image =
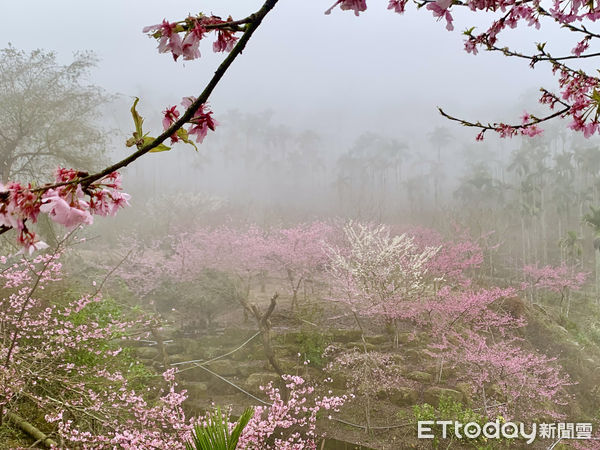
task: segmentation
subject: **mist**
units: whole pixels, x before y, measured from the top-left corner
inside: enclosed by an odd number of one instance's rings
[[[1,381],[7,392],[0,408],[0,449],[26,445],[68,448],[181,448],[213,427],[241,428],[238,448],[406,449],[411,448],[523,448],[528,436],[424,439],[421,426],[430,422],[437,433],[445,420],[474,424],[577,425],[577,437],[535,437],[532,448],[581,448],[567,439],[593,440],[597,433],[600,350],[600,146],[596,134],[584,139],[569,115],[535,122],[553,111],[539,101],[541,87],[562,91],[548,61],[528,58],[546,42],[553,54],[570,54],[578,39],[553,22],[539,30],[526,24],[504,31],[498,44],[522,53],[517,58],[482,49],[476,56],[465,51],[466,29],[485,30],[497,16],[492,12],[453,10],[453,32],[426,7],[400,15],[374,3],[359,16],[323,1],[280,1],[264,20],[241,53],[213,52],[212,37],[228,27],[221,19],[248,17],[260,4],[228,0],[159,2],[13,1],[2,6],[4,58],[0,65],[0,117],[2,182],[0,284]],[[152,37],[141,31],[146,26],[198,16],[200,8],[211,20],[200,43],[201,58],[191,60],[156,51],[164,30]],[[184,113],[183,99],[200,95],[226,57],[238,55],[206,102],[178,132],[157,145],[155,139]],[[567,57],[572,73],[596,72],[592,59]],[[168,29],[185,37],[200,16]],[[504,123],[517,124],[512,139],[497,136]],[[117,162],[150,146],[153,150],[125,165]],[[528,119],[544,130],[530,138]],[[598,121],[593,103],[584,119]],[[584,95],[597,102],[596,88]]]

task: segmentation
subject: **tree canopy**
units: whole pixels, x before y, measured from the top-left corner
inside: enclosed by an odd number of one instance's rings
[[[0,51],[0,168],[1,178],[4,183],[16,178],[35,181],[58,166],[76,167],[81,170],[99,169],[104,162],[106,135],[99,126],[99,108],[109,98],[99,87],[85,83],[89,70],[95,66],[97,61],[93,53],[85,52],[74,55],[73,61],[66,65],[58,64],[56,53],[37,50],[27,53],[10,46]]]

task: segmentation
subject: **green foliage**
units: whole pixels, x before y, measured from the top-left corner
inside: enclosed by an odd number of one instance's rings
[[[584,215],[583,221],[595,231],[593,232],[600,233],[600,208],[595,208],[590,205],[590,212]]]
[[[159,152],[168,151],[172,148],[162,143],[160,143],[155,147],[150,150],[150,153],[154,153]],[[143,137],[143,145],[146,146],[151,144],[157,139],[153,137],[151,137],[147,135]]]
[[[139,361],[133,348],[124,348],[122,352],[114,358],[116,364],[121,366],[123,372],[128,381],[130,381],[131,385],[134,390],[141,390],[148,387],[151,382],[156,379],[156,373],[143,363]]]
[[[123,316],[123,312],[121,307],[113,298],[105,298],[98,302],[93,302],[89,304],[79,312],[75,313],[70,316],[71,322],[76,326],[82,325],[93,321],[97,323],[101,326],[106,326],[113,322],[122,318]]]
[[[75,328],[86,324],[92,322],[96,323],[103,327],[108,326],[116,320],[121,320],[123,316],[123,310],[115,300],[111,298],[106,298],[98,302],[89,303],[86,307],[70,316],[70,321]],[[85,365],[91,367],[101,362],[104,358],[102,352],[109,350],[114,350],[118,347],[116,343],[107,340],[98,342],[96,349],[100,351],[100,355],[86,350],[76,349],[66,356],[67,361],[79,365]],[[130,357],[127,362],[127,365],[132,366],[138,363]],[[112,336],[113,340],[121,337],[121,332],[114,332]]]
[[[412,408],[415,421],[431,421],[452,420],[465,424],[471,422],[478,423],[481,427],[490,420],[487,417],[467,407],[460,402],[454,400],[450,397],[442,395],[437,408],[429,404],[416,405]],[[465,438],[464,441],[478,449],[482,450],[496,448],[502,445],[502,440],[495,440],[494,444],[486,442],[486,438],[482,436],[476,440]],[[433,448],[437,448],[440,443],[439,436],[442,436],[441,427],[433,426],[435,437],[433,440]],[[502,423],[503,417],[497,417]],[[454,436],[451,432],[448,436]]]
[[[477,413],[471,409],[466,407],[460,402],[454,400],[450,397],[442,396],[439,403],[438,412],[441,417],[457,420],[463,423],[472,422],[476,422],[481,425],[487,422],[488,419],[482,415]]]
[[[306,332],[304,331],[298,336],[299,352],[304,361],[310,361],[310,365],[320,368],[324,366],[323,352],[329,344],[329,342],[324,335],[314,332]]]
[[[237,422],[231,431],[230,431],[228,414],[223,413],[219,407],[213,412],[208,414],[203,426],[197,425],[195,426],[191,442],[186,443],[186,450],[235,450],[242,432],[254,414],[253,408],[246,409]]]
[[[156,139],[156,138],[148,136],[146,133],[144,136],[142,125],[144,120],[138,112],[137,113],[136,107],[139,101],[139,97],[136,97],[132,106],[130,110],[132,115],[136,131],[133,132],[133,137],[127,140],[126,146],[130,147],[135,145],[139,148],[152,144]],[[158,152],[167,151],[172,148],[161,143],[149,151],[152,152]]]
[[[437,415],[434,407],[427,403],[423,403],[425,404],[413,406],[413,414],[416,421],[436,420]]]
[[[320,368],[324,366],[323,353],[326,347],[330,344],[331,340],[328,336],[318,332],[315,328],[316,325],[325,313],[322,305],[316,302],[306,302],[299,306],[297,313],[297,317],[302,323],[302,328],[295,341],[298,346],[298,351],[301,355],[304,361],[309,360],[311,365]]]
[[[144,120],[139,114],[136,109],[136,107],[139,101],[139,97],[136,97],[133,104],[131,108],[131,112],[135,126],[136,130],[133,136],[139,139],[143,134],[142,125]]]
[[[189,139],[189,135],[187,130],[183,128],[181,128],[177,130],[176,134],[183,142],[193,146],[194,147],[197,152],[199,150],[193,141]]]

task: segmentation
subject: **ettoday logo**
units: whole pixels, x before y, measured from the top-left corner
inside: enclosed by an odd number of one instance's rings
[[[469,422],[464,424],[458,421],[448,420],[436,420],[418,421],[418,439],[432,439],[439,437],[445,439],[452,436],[458,439],[477,439],[481,437],[488,439],[524,439],[527,444],[533,443],[536,438],[553,439],[592,439],[592,423],[544,423],[527,425],[523,423],[504,422],[497,419],[493,422],[488,422],[482,425],[476,422]],[[441,428],[441,435],[434,434],[438,429],[433,430],[435,425]]]

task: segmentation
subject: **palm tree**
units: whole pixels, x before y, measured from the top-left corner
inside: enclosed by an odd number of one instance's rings
[[[581,244],[582,237],[578,236],[577,231],[569,230],[563,238],[559,240],[559,245],[561,249],[561,259],[565,260],[569,265],[574,266],[578,265],[579,258],[581,258],[583,250]]]
[[[583,220],[587,225],[591,227],[594,232],[594,242],[593,240],[595,259],[595,270],[596,292],[596,301],[598,302],[600,299],[600,208],[595,208],[591,206],[590,207],[591,212],[586,214],[583,218]]]
[[[459,198],[467,205],[475,206],[481,209],[487,204],[493,204],[496,208],[504,203],[503,192],[504,186],[502,182],[493,177],[488,166],[482,163],[470,167],[470,172],[460,179],[460,183],[458,187],[454,192],[454,196]]]
[[[441,160],[441,148],[450,142],[454,137],[446,127],[436,126],[432,132],[428,133],[428,138],[431,144],[435,146],[437,151],[437,159],[439,163]]]
[[[439,201],[440,181],[443,178],[441,170],[442,166],[441,159],[441,148],[449,143],[453,138],[452,134],[449,132],[447,128],[437,126],[432,132],[428,133],[428,138],[431,144],[435,146],[437,151],[437,162],[432,162],[431,167],[431,172],[430,176],[432,177],[434,184],[434,202],[436,209]]]
[[[558,218],[557,224],[558,228],[558,236],[562,236],[563,232],[563,222],[568,226],[570,222],[571,210],[573,199],[576,193],[574,189],[575,172],[575,168],[572,163],[573,152],[562,152],[554,155],[554,159],[555,163],[552,172],[554,180],[553,184],[552,193],[555,207]]]

